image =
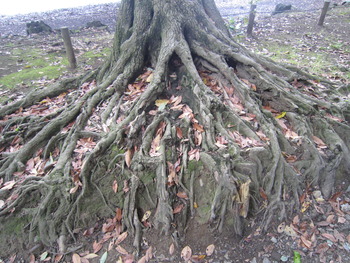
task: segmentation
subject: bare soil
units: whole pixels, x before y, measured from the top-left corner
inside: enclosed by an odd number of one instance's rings
[[[219,235],[215,230],[210,236],[202,234],[210,225],[189,225],[186,238],[179,237],[171,240],[163,235],[159,236],[152,228],[145,228],[143,244],[146,246],[152,245],[154,257],[150,262],[183,262],[180,251],[186,246],[190,246],[194,255],[199,256],[192,262],[265,262],[293,262],[294,251],[300,253],[302,262],[350,262],[350,191],[340,184],[336,194],[329,200],[323,200],[317,194],[318,189],[307,188],[300,200],[303,209],[290,216],[287,222],[274,222],[267,233],[262,233],[258,224],[263,216],[265,203],[258,208],[261,212],[248,218],[245,223],[245,231],[242,237],[235,236],[229,228]],[[244,34],[245,26],[244,19],[235,19],[236,36],[242,44],[275,60],[290,63],[344,84],[350,84],[350,8],[340,8],[329,11],[324,27],[316,26],[319,13],[293,13],[274,16],[259,16],[256,21],[253,38],[246,38]],[[59,34],[48,35],[38,35],[29,37],[15,36],[0,39],[0,77],[24,69],[25,61],[19,62],[11,58],[12,47],[31,46],[44,50],[43,54],[56,53],[59,57],[65,54]],[[78,56],[79,68],[74,72],[66,71],[60,79],[48,80],[44,84],[52,83],[72,74],[80,74],[91,68],[96,68],[104,59],[99,57],[90,61],[82,55],[93,50],[101,50],[111,45],[113,35],[102,29],[98,30],[86,29],[72,34],[73,40]],[[83,234],[86,229],[77,230],[77,246],[83,247],[73,252],[83,256],[93,251],[93,242],[106,236],[101,231],[105,219],[95,223],[93,234]],[[115,250],[108,251],[107,241],[97,253],[100,256],[88,262],[100,262],[100,258],[104,252],[108,252],[107,262],[115,262],[122,257],[121,253]],[[18,255],[7,259],[0,259],[0,262],[29,262],[30,251],[24,251],[18,247]],[[129,252],[133,251],[131,239],[128,238],[120,245]],[[213,256],[205,256],[207,245],[215,244],[215,250]],[[14,95],[18,96],[33,87],[26,85],[26,89],[16,88]],[[33,252],[38,263],[40,256],[46,249],[42,248]],[[64,262],[72,262],[72,253],[64,257]],[[178,240],[173,253],[169,249]],[[2,94],[9,94],[8,90],[2,90]]]

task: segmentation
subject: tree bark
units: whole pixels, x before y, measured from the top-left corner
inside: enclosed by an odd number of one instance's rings
[[[134,245],[139,251],[141,238],[141,214],[152,210],[150,224],[163,233],[185,235],[189,219],[208,224],[221,231],[226,227],[234,233],[243,234],[244,218],[255,213],[264,201],[267,205],[262,226],[266,231],[273,218],[283,219],[300,208],[299,197],[308,185],[320,187],[326,199],[332,194],[336,183],[349,169],[349,104],[339,99],[343,96],[331,83],[290,67],[281,65],[250,52],[232,39],[212,0],[124,0],[121,4],[111,56],[97,72],[71,82],[78,89],[65,95],[66,105],[44,117],[10,115],[20,108],[40,104],[37,100],[23,100],[0,111],[3,147],[9,147],[10,143],[19,137],[23,142],[18,150],[0,159],[0,176],[8,181],[20,173],[22,177],[13,193],[17,198],[9,199],[0,211],[3,221],[12,211],[30,211],[30,235],[33,240],[38,236],[44,245],[52,247],[58,241],[75,239],[73,230],[81,222],[89,223],[98,217],[114,216],[115,209],[122,209],[122,224],[134,237]],[[40,176],[27,176],[28,161],[33,157],[45,161],[48,166]],[[83,142],[91,148],[80,154]],[[119,185],[114,195],[112,185]],[[40,197],[33,200],[29,196]],[[93,215],[85,211],[94,211]]]

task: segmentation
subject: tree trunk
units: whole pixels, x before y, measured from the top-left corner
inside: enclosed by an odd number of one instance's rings
[[[30,240],[40,239],[45,246],[58,247],[61,254],[66,250],[66,244],[75,239],[73,230],[83,223],[87,225],[100,217],[108,217],[122,210],[122,225],[133,235],[135,247],[139,250],[142,231],[141,218],[146,211],[151,211],[151,217],[147,219],[150,225],[169,235],[175,232],[185,236],[189,219],[203,224],[208,223],[220,232],[226,227],[239,235],[243,234],[244,218],[255,213],[263,203],[267,204],[262,226],[266,231],[273,217],[284,218],[300,207],[299,197],[307,186],[321,189],[327,199],[332,193],[338,180],[348,180],[343,176],[349,172],[349,103],[343,101],[341,91],[330,83],[288,66],[284,66],[250,52],[232,39],[212,0],[124,0],[121,5],[111,56],[99,70],[81,78],[67,81],[59,86],[59,92],[49,89],[32,94],[22,101],[4,107],[0,110],[2,133],[1,145],[6,151],[15,140],[21,145],[18,150],[2,156],[0,174],[5,181],[16,180],[14,189],[0,189],[1,196],[9,197],[0,211],[3,222],[20,213],[30,219]],[[17,109],[31,109],[43,104],[42,98],[58,96],[55,101],[60,107],[46,115],[19,115]],[[29,169],[34,164],[37,174]],[[70,89],[68,94],[61,92]]]

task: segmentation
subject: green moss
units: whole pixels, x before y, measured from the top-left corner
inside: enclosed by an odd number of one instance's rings
[[[2,225],[5,226],[2,228],[1,235],[9,235],[13,234],[17,235],[21,234],[26,225],[30,222],[30,220],[29,216],[16,216],[18,217],[14,217],[10,220],[6,220],[6,225]]]
[[[188,172],[190,172],[194,171],[198,169],[200,169],[204,166],[203,165],[202,161],[190,160],[192,161],[189,161],[187,166]]]
[[[142,176],[140,178],[142,182],[146,185],[148,185],[148,184],[153,182],[153,181],[156,176],[154,173],[150,172],[142,174]]]

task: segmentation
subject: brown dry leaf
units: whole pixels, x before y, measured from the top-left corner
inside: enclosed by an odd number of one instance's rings
[[[334,223],[335,221],[335,215],[329,215],[326,220],[326,221],[330,223]]]
[[[300,237],[300,238],[302,242],[305,246],[306,248],[310,249],[312,246],[312,242],[305,237],[303,236]]]
[[[147,256],[144,256],[138,260],[137,263],[146,263],[147,262],[146,257]]]
[[[183,133],[180,127],[176,127],[176,133],[178,138],[181,139],[183,138]]]
[[[111,220],[107,221],[109,222],[103,224],[102,228],[102,232],[104,233],[111,232],[113,231],[115,227],[115,223]]]
[[[346,219],[343,217],[338,217],[338,223],[341,223],[342,224],[346,222]]]
[[[327,146],[321,139],[316,136],[312,136],[313,141],[315,142],[318,147],[322,149],[327,148]]]
[[[7,190],[11,190],[14,186],[16,183],[16,181],[12,180],[11,181],[5,182],[3,187],[0,189]]]
[[[300,222],[299,216],[297,214],[293,219],[293,223],[294,225],[298,225]]]
[[[96,253],[100,251],[102,247],[102,244],[96,241],[94,241],[93,246],[93,253]]]
[[[182,96],[178,96],[170,100],[170,103],[174,104],[172,105],[175,106],[179,105],[182,101]]]
[[[84,256],[85,259],[90,259],[98,257],[98,255],[94,253],[90,253]]]
[[[261,197],[266,201],[268,200],[268,196],[267,195],[262,187],[260,187],[259,192]]]
[[[116,210],[116,217],[115,217],[118,223],[119,222],[122,220],[122,209],[118,208]]]
[[[31,254],[29,258],[29,263],[35,263],[35,258],[34,254]]]
[[[173,255],[175,250],[175,246],[174,243],[172,243],[169,248],[169,254],[172,255]]]
[[[72,256],[72,262],[75,263],[81,263],[81,257],[76,253],[75,252]]]
[[[64,255],[62,254],[57,254],[54,258],[54,262],[57,263],[55,262],[60,262]]]
[[[151,246],[147,249],[146,254],[145,256],[146,258],[147,263],[149,260],[153,258],[153,247]]]
[[[346,238],[347,242],[350,243],[350,233]]]
[[[190,262],[197,263],[201,262],[202,261],[206,258],[206,255],[192,255]]]
[[[119,245],[116,247],[116,249],[120,254],[124,255],[128,255],[129,254],[124,248]]]
[[[187,194],[185,193],[187,192],[178,192],[177,195],[179,198],[186,199],[187,201],[188,197]]]
[[[204,130],[203,126],[197,123],[194,123],[193,126],[193,128],[199,132],[204,132]]]
[[[124,233],[120,234],[115,242],[115,245],[118,245],[122,242],[127,238],[128,234],[127,232],[122,232]]]
[[[173,214],[176,214],[181,212],[184,207],[184,206],[185,205],[181,204],[177,206],[173,209]]]
[[[182,258],[186,261],[190,260],[192,256],[192,251],[190,247],[188,246],[187,246],[183,248],[181,252],[181,258]]]
[[[345,235],[341,233],[335,229],[334,230],[334,236],[337,240],[341,242],[345,242]]]
[[[327,233],[322,233],[321,235],[327,239],[328,239],[333,242],[336,243],[337,241],[337,240],[334,236],[334,235]]]
[[[201,133],[196,130],[194,133],[195,140],[195,144],[198,146],[200,146],[202,142],[202,138],[203,138]]]
[[[130,167],[132,158],[133,156],[133,149],[128,149],[125,154],[125,161],[128,167]]]
[[[115,181],[114,179],[112,188],[115,194],[116,192],[117,194],[118,188],[118,184],[116,180]]]
[[[251,181],[252,180],[248,180],[248,181],[244,183],[240,186],[239,193],[240,201],[242,204],[242,205],[240,209],[240,216],[243,216],[241,217],[246,218],[249,210],[249,206],[250,196],[249,188]]]
[[[323,254],[330,248],[328,244],[329,243],[322,243],[318,245],[315,252],[319,254]]]
[[[209,245],[206,249],[206,254],[207,256],[211,256],[214,252],[215,248],[215,246],[216,245],[213,244]]]

